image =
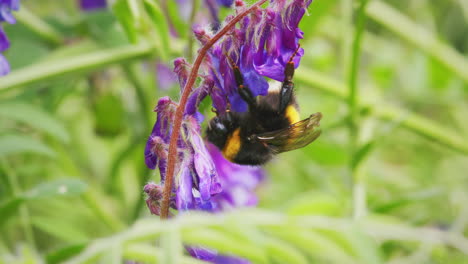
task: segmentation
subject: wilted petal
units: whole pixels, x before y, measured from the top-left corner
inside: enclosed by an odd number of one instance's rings
[[[156,165],[160,162],[164,162],[167,158],[167,152],[173,120],[176,108],[172,100],[168,97],[162,97],[158,102],[158,104],[155,109],[157,113],[157,119],[154,126],[151,134],[148,139],[145,149],[144,153],[145,157],[145,162],[148,168],[155,169]]]
[[[163,195],[162,186],[159,185],[154,183],[149,183],[144,186],[144,191],[148,196],[147,200],[146,198],[146,203],[151,213],[156,215],[160,215],[160,203]]]
[[[183,58],[178,58],[174,60],[174,72],[176,75],[178,79],[181,90],[182,91],[185,86],[186,83],[191,69],[191,65]]]
[[[193,170],[191,167],[191,162],[187,162],[181,169],[180,173],[178,177],[178,184],[176,195],[176,201],[177,209],[183,211],[187,210],[191,210],[195,208],[194,199],[192,192],[193,185],[192,176]]]
[[[199,180],[198,185],[198,189],[202,200],[207,201],[211,198],[211,196],[221,192],[222,188],[217,174],[215,165],[212,160],[210,155],[207,150],[203,140],[199,133],[194,120],[190,120],[190,132],[189,140],[193,149],[194,153],[194,164],[197,175]]]

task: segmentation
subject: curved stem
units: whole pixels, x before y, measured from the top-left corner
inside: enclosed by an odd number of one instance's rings
[[[235,16],[232,20],[201,48],[192,68],[188,79],[183,90],[180,102],[176,110],[172,133],[170,140],[168,155],[168,165],[166,169],[166,177],[164,187],[163,198],[161,208],[161,219],[165,219],[168,217],[169,209],[170,197],[172,190],[173,179],[177,156],[177,140],[179,136],[183,115],[187,101],[197,77],[199,68],[200,68],[202,61],[209,49],[223,36],[231,29],[243,18],[260,5],[268,0],[260,0],[241,13]]]

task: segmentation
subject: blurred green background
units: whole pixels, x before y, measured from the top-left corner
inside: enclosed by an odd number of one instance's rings
[[[318,111],[323,113],[322,136],[309,147],[280,155],[266,166],[267,180],[258,190],[260,209],[235,212],[221,218],[195,214],[182,221],[163,223],[147,212],[142,189],[147,180],[159,182],[159,172],[146,169],[143,158],[143,149],[155,118],[153,110],[158,98],[167,95],[178,100],[179,87],[175,83],[168,90],[158,87],[158,63],[172,68],[172,59],[183,56],[193,61],[198,45],[189,33],[192,23],[207,17],[206,8],[197,0],[194,20],[181,18],[176,2],[117,0],[112,8],[87,13],[81,11],[75,1],[22,0],[17,25],[3,25],[12,45],[5,55],[11,64],[13,72],[0,79],[0,263],[133,263],[200,263],[183,255],[182,243],[205,245],[223,252],[247,257],[254,263],[468,263],[468,59],[468,2],[461,0],[358,1],[315,0],[300,24],[305,36],[301,43],[305,54],[295,76],[296,92],[303,118]],[[179,33],[178,37],[170,36],[167,23],[168,16]],[[220,15],[223,19],[231,10],[223,8]],[[206,114],[210,115],[210,106],[205,103]]]

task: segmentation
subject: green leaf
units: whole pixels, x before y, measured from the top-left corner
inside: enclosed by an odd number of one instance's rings
[[[180,36],[180,38],[185,39],[186,39],[187,34],[191,34],[192,33],[188,31],[189,26],[183,21],[179,8],[180,8],[179,4],[175,1],[166,1],[168,12],[174,27],[175,27],[176,31]]]
[[[309,262],[307,260],[302,253],[290,244],[277,239],[272,238],[268,238],[266,241],[266,247],[268,254],[270,258],[276,260],[276,263],[305,264]]]
[[[57,264],[62,263],[66,260],[80,253],[86,247],[87,243],[78,243],[76,244],[68,245],[57,250],[51,252],[46,255],[46,262],[49,264]]]
[[[176,264],[180,263],[180,258],[182,254],[183,250],[180,234],[179,230],[176,229],[171,227],[171,229],[164,233],[161,237],[161,245],[163,249],[162,262],[162,263],[171,264]]]
[[[383,262],[380,251],[376,244],[372,239],[366,236],[360,229],[356,228],[350,230],[341,234],[345,236],[353,250],[359,259],[358,263],[378,264]]]
[[[375,145],[375,141],[373,140],[369,142],[368,142],[358,149],[354,155],[352,159],[352,168],[355,169],[367,156],[371,151]]]
[[[160,43],[161,50],[166,51],[170,50],[169,45],[169,26],[163,12],[161,8],[156,1],[152,0],[144,0],[143,3],[145,9],[152,21],[154,26],[156,27],[158,39]],[[167,54],[164,52],[160,52],[161,55]],[[162,58],[163,62],[166,59]]]
[[[45,132],[50,135],[65,143],[69,141],[69,135],[62,123],[55,118],[49,113],[46,112],[40,108],[33,105],[20,102],[9,102],[5,103],[0,103],[0,116],[4,118],[11,119],[25,124],[29,126]]]
[[[129,245],[124,248],[124,256],[126,259],[130,259],[139,263],[165,263],[161,261],[163,253],[161,249],[151,246],[147,244],[143,244],[135,244]],[[196,259],[190,256],[181,256],[181,259],[179,263],[184,264],[206,264],[206,262]]]
[[[73,179],[68,178],[64,179],[60,179],[55,181],[39,184],[24,194],[26,198],[31,199],[49,198],[51,197],[60,196],[77,195],[82,193],[86,191],[87,185],[82,181],[78,179]]]
[[[343,264],[348,263],[356,263],[354,259],[349,255],[337,244],[332,240],[330,240],[327,236],[314,231],[296,227],[287,229],[281,228],[268,228],[268,232],[276,236],[300,249],[311,257],[315,258],[324,259],[323,263],[339,263]]]
[[[136,43],[138,38],[137,26],[136,21],[137,23],[137,19],[135,16],[135,12],[132,11],[133,3],[131,6],[129,0],[118,0],[113,6],[112,8],[117,18],[122,26],[128,37],[131,43]]]
[[[233,255],[244,257],[250,260],[254,263],[268,263],[266,253],[264,249],[260,247],[244,241],[241,243],[224,233],[216,231],[210,230],[204,230],[196,229],[198,230],[182,231],[182,237],[184,242],[189,245],[199,245],[204,246],[215,249],[224,254]]]
[[[0,213],[1,217],[0,218],[0,226],[2,226],[11,216],[15,215],[17,211],[18,211],[21,204],[23,203],[24,199],[23,197],[16,197],[0,204]]]
[[[3,217],[0,217],[0,227],[12,216],[16,214],[20,206],[25,202],[29,200],[34,200],[44,198],[50,198],[55,197],[81,194],[86,190],[87,186],[85,183],[77,179],[62,179],[54,181],[40,184],[25,192],[20,195],[0,204],[0,215]]]
[[[32,153],[52,157],[55,155],[55,152],[47,146],[41,142],[33,138],[25,136],[19,135],[0,135],[0,157],[2,157],[14,154],[23,153]]]
[[[291,199],[287,210],[288,214],[293,215],[319,215],[336,216],[343,215],[343,209],[346,207],[338,201],[336,197],[325,193],[313,192],[308,192],[302,194],[295,198]]]
[[[54,64],[47,61],[36,63],[17,70],[3,77],[0,83],[0,93],[8,91],[14,88],[40,82],[52,79],[63,78],[80,73],[87,72],[97,69],[109,66],[110,64],[121,63],[128,61],[150,56],[153,51],[153,46],[143,42],[136,45],[120,45],[119,47],[108,49],[99,49],[89,50],[82,54],[54,60]]]
[[[69,223],[64,221],[60,219],[43,216],[36,216],[32,218],[32,224],[37,228],[44,232],[62,240],[69,243],[75,243],[79,241],[85,241],[89,239],[87,235],[80,229],[76,228],[74,225],[70,225]]]

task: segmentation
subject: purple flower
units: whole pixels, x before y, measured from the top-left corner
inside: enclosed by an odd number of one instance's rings
[[[247,105],[239,96],[231,63],[233,60],[239,67],[246,85],[251,90],[254,96],[267,94],[269,87],[266,77],[283,82],[285,66],[291,56],[298,48],[298,42],[304,36],[298,25],[312,0],[272,0],[268,8],[258,8],[240,21],[238,26],[233,28],[210,49],[201,66],[200,85],[192,91],[185,109],[179,138],[177,142],[177,154],[178,160],[176,165],[171,200],[171,207],[181,213],[188,210],[202,210],[216,213],[238,207],[255,206],[258,202],[254,191],[265,178],[263,170],[259,167],[237,165],[226,160],[218,148],[202,138],[201,125],[205,118],[198,110],[199,103],[207,96],[211,97],[213,106],[219,114],[225,112],[229,104],[234,112],[242,112],[247,110]],[[145,162],[150,169],[159,168],[162,184],[164,183],[170,137],[177,104],[167,97],[162,97],[155,108],[157,119],[145,149]],[[193,246],[187,246],[187,250],[194,257],[214,263],[229,263],[238,264],[249,263],[248,261],[237,257],[220,255],[214,250]],[[152,213],[159,213],[161,194],[161,185],[149,184],[144,188],[148,196],[147,204]],[[192,66],[180,58],[174,61],[174,70],[181,88],[185,86]],[[208,42],[213,36],[211,31],[197,26],[193,32],[202,45]],[[235,0],[236,13],[241,12],[247,8],[241,0]],[[304,53],[304,49],[299,49],[294,61],[296,68]],[[212,0],[211,3],[232,5],[233,1]],[[226,22],[230,20],[232,16],[226,18]]]
[[[0,22],[5,21],[10,24],[14,24],[16,21],[11,12],[14,11],[18,11],[19,9],[19,0],[0,0]]]
[[[0,52],[2,52],[8,49],[10,45],[10,43],[6,35],[1,26],[0,27]]]
[[[80,6],[82,10],[87,11],[92,11],[98,9],[106,8],[107,6],[106,0],[80,0]]]
[[[0,22],[6,22],[13,25],[16,21],[11,12],[19,10],[19,0],[0,0]],[[4,76],[10,72],[10,66],[8,62],[2,53],[10,47],[10,43],[1,25],[0,26],[0,76]]]
[[[170,89],[176,82],[176,76],[169,67],[164,64],[160,62],[159,61],[156,65],[157,79],[157,89],[159,90],[163,90],[165,91]]]
[[[214,250],[209,249],[200,247],[191,247],[187,246],[186,248],[190,255],[198,259],[216,264],[247,264],[251,263],[247,260],[238,257],[232,256],[227,256],[218,254],[218,252]]]
[[[9,73],[10,71],[10,67],[8,62],[4,56],[0,53],[0,76],[3,76]]]
[[[267,9],[258,9],[249,16],[245,17],[240,23],[240,27],[234,28],[220,41],[216,43],[210,51],[210,59],[207,68],[211,68],[210,74],[215,81],[214,93],[218,100],[214,107],[221,112],[225,111],[228,99],[234,111],[243,112],[247,110],[247,105],[238,94],[233,72],[228,56],[239,66],[244,78],[245,85],[250,88],[254,96],[268,94],[268,84],[265,77],[280,81],[284,81],[284,68],[289,58],[297,48],[299,39],[303,38],[303,32],[297,27],[311,1],[312,0],[296,0],[292,1],[280,0],[275,0]],[[195,35],[202,44],[213,36],[202,28],[195,28]],[[304,50],[300,48],[297,55],[294,59],[295,67],[299,66],[300,58],[304,55]],[[241,12],[245,7],[241,1],[236,1],[237,12]],[[232,19],[229,16],[226,20]]]

